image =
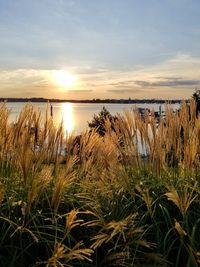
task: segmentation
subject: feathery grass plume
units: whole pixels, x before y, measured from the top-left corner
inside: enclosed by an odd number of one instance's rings
[[[187,186],[183,188],[181,192],[179,194],[177,191],[174,187],[171,187],[170,191],[164,194],[166,195],[168,200],[172,201],[177,207],[181,213],[183,217],[185,216],[189,208],[193,201],[197,198],[197,194],[195,193],[197,185],[196,183],[192,189],[191,188]]]
[[[72,183],[74,176],[75,175],[71,174],[66,175],[65,171],[61,171],[63,172],[59,172],[58,176],[56,177],[56,181],[53,190],[51,202],[52,208],[53,206],[56,213],[57,211],[57,210],[63,196],[64,190],[66,190]]]
[[[54,249],[53,254],[48,260],[46,267],[50,267],[65,266],[73,267],[73,261],[78,262],[82,263],[81,262],[86,260],[87,261],[92,262],[91,258],[90,258],[93,252],[93,250],[88,248],[83,248],[83,242],[79,241],[72,249],[68,247],[67,248],[64,244],[58,243],[56,244]]]
[[[141,163],[140,158],[138,144],[138,131],[139,133],[138,126],[138,115],[137,111],[125,111],[125,112],[124,116],[120,115],[118,115],[118,121],[117,119],[115,130],[119,137],[119,143],[122,144],[118,147],[121,154],[122,162],[125,164],[130,164],[130,165],[138,168],[139,167]]]
[[[138,228],[134,222],[137,215],[138,214],[131,214],[124,219],[122,220],[116,221],[112,221],[107,223],[101,220],[97,214],[93,213],[96,217],[96,219],[91,221],[87,223],[87,226],[95,226],[93,225],[101,226],[100,230],[98,232],[92,239],[94,242],[91,246],[92,249],[96,249],[102,245],[103,243],[107,243],[114,239],[116,236],[118,241],[113,243],[115,248],[117,248],[120,244],[120,242],[124,242],[123,243],[127,241],[127,237],[129,237],[133,235],[136,235],[143,232],[143,229],[139,227]],[[128,232],[129,234],[128,236],[124,233]]]
[[[179,222],[175,220],[175,224],[174,227],[178,234],[180,238],[180,250],[182,246],[185,250],[185,254],[186,252],[188,256],[187,259],[187,266],[193,266],[198,267],[199,265],[199,260],[198,253],[195,247],[195,246],[192,241],[191,237],[189,235],[183,228]]]
[[[33,154],[29,144],[30,137],[27,135],[26,134],[20,142],[20,148],[19,146],[17,150],[16,148],[16,155],[18,163],[19,166],[22,174],[22,179],[25,186],[26,186],[28,182],[28,178],[33,166]]]
[[[5,160],[5,156],[6,158],[9,154],[9,149],[10,143],[9,141],[11,132],[9,130],[8,119],[9,115],[9,111],[7,108],[5,103],[2,103],[0,107],[0,158],[3,162]]]
[[[102,137],[100,137],[98,133],[94,130],[90,131],[87,131],[82,134],[80,138],[80,143],[78,153],[79,165],[80,169],[79,167],[80,176],[83,177],[92,170],[97,167],[100,162],[98,160],[100,146],[102,145],[102,140],[101,142]]]
[[[142,199],[145,203],[148,211],[151,216],[153,215],[153,211],[152,209],[153,203],[153,199],[150,195],[149,190],[149,188],[142,188],[141,185],[137,185],[136,188],[140,195],[141,195]]]
[[[182,118],[181,133],[181,138],[179,138],[182,142],[182,150],[183,166],[187,169],[191,169],[195,163],[196,165],[199,160],[198,161],[199,145],[199,139],[198,134],[199,132],[198,119],[196,115],[195,109],[196,107],[193,101],[191,101],[189,106],[188,106],[184,103],[181,108],[180,115],[183,119]]]
[[[97,161],[100,165],[102,169],[107,170],[109,173],[109,170],[113,170],[113,166],[117,166],[119,162],[118,156],[119,156],[118,150],[115,143],[114,142],[112,136],[106,133],[103,139],[104,140],[99,140],[101,145],[99,147],[99,151],[96,157],[97,157]]]
[[[79,148],[79,141],[80,137],[78,135],[77,137],[71,134],[70,134],[66,136],[65,143],[65,152],[64,159],[65,159],[67,163],[68,161],[69,160],[71,156],[77,156],[78,158]]]
[[[62,155],[63,145],[63,137],[64,139],[63,132],[63,124],[61,123],[56,132],[54,143],[54,149],[52,151],[52,158],[54,158],[54,160],[53,160],[55,164],[55,171],[57,171],[58,165],[62,160],[61,153]]]
[[[11,149],[11,155],[13,164],[20,168],[24,184],[28,183],[27,179],[30,174],[35,172],[41,163],[44,159],[44,152],[38,151],[36,149],[36,140],[39,144],[39,126],[40,114],[30,106],[26,106],[22,112],[21,112],[19,117],[15,125],[11,128],[12,134],[12,139],[10,140],[11,146],[10,151]]]
[[[78,226],[85,221],[81,219],[77,219],[77,215],[79,214],[79,211],[74,209],[72,210],[67,214],[66,219],[66,226],[67,232],[70,232],[74,227]]]
[[[81,136],[80,141],[80,150],[81,162],[83,162],[89,158],[92,152],[95,155],[98,150],[99,146],[98,146],[101,139],[98,134],[95,130],[91,131],[87,131]]]
[[[39,199],[40,193],[45,189],[52,179],[52,166],[47,166],[49,165],[45,166],[44,166],[42,170],[37,174],[35,176],[31,183],[30,188],[28,193],[28,197],[27,201],[28,205],[28,210],[30,211],[32,203],[37,199]]]
[[[175,166],[179,167],[181,163],[190,168],[197,163],[198,154],[199,148],[199,138],[198,134],[199,132],[198,119],[194,116],[195,110],[193,103],[190,104],[191,108],[187,106],[184,101],[180,110],[175,113],[168,105],[166,108],[166,115],[165,120],[162,116],[158,126],[155,120],[154,116],[152,116],[147,119],[141,120],[139,117],[138,124],[140,129],[139,131],[141,139],[141,143],[146,145],[147,150],[147,154],[150,161],[150,166],[154,164],[155,168],[159,171],[168,166]],[[189,116],[190,109],[193,113]],[[188,149],[191,147],[193,149]]]
[[[54,208],[55,211],[57,211],[59,205],[63,195],[64,191],[71,186],[74,180],[76,173],[77,172],[73,171],[73,167],[76,162],[76,157],[71,157],[69,161],[67,163],[66,168],[56,173],[55,182],[52,195],[51,204]]]
[[[187,237],[187,234],[183,228],[181,226],[179,222],[175,220],[175,224],[174,228],[176,229],[178,233],[182,240],[186,235]]]
[[[124,266],[125,263],[132,262],[132,264],[139,264],[140,260],[144,257],[148,257],[148,255],[145,251],[151,250],[154,245],[148,242],[143,239],[143,235],[144,231],[143,227],[137,226],[136,220],[137,214],[130,214],[126,217],[118,221],[112,221],[102,224],[102,221],[95,220],[87,225],[94,227],[95,224],[102,227],[100,229],[91,240],[94,241],[91,247],[97,254],[102,250],[104,251],[104,257],[102,260],[102,264],[106,265],[108,264],[115,265],[120,262],[120,266]]]

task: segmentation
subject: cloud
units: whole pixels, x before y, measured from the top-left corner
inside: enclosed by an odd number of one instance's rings
[[[135,81],[135,84],[140,86],[143,87],[148,87],[152,85],[152,83],[147,81]]]
[[[93,91],[94,90],[88,89],[82,89],[80,90],[67,90],[68,93],[89,93]]]
[[[126,80],[124,81],[114,82],[109,84],[109,85],[117,87],[128,86],[130,86],[132,83],[132,85],[136,82],[133,80]]]
[[[172,80],[170,81],[180,80],[184,78],[182,77],[174,77],[170,76],[170,77],[159,76],[154,78],[157,78],[155,79],[162,80]]]
[[[191,80],[193,79],[189,80],[179,79],[173,78],[172,80],[168,79],[154,82],[146,81],[135,81],[135,85],[136,84],[142,87],[184,87],[199,86],[200,84],[200,80],[195,80],[197,79]]]
[[[106,91],[110,93],[121,94],[127,93],[131,94],[135,93],[139,93],[143,90],[137,89],[125,89],[121,88],[123,89],[110,89]]]
[[[92,99],[95,93],[95,98],[120,97],[120,93],[125,97],[134,97],[134,94],[141,98],[151,97],[158,98],[188,98],[192,95],[191,90],[200,87],[200,57],[192,57],[188,55],[179,54],[170,60],[166,60],[161,63],[152,65],[128,68],[108,68],[89,64],[66,67],[67,70],[74,75],[77,75],[77,83],[76,85],[65,90],[64,88],[59,87],[52,75],[55,69],[26,69],[0,70],[0,92],[1,96],[16,96],[20,95],[29,96],[33,91],[35,96],[65,98],[67,93],[74,99],[87,97]]]
[[[200,83],[200,81],[198,80],[179,80],[173,81],[174,80],[170,81],[163,81],[155,83],[154,87],[155,86],[165,86],[180,87],[194,86],[198,86]]]
[[[45,70],[25,69],[17,69],[15,70],[8,70],[0,71],[0,80],[1,84],[7,84],[14,85],[12,84],[29,85],[29,86],[32,85],[38,86],[36,85],[42,85],[46,84],[51,74],[51,71],[49,70]]]

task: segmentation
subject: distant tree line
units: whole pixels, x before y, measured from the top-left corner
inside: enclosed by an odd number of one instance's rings
[[[174,103],[179,103],[182,101],[179,99],[170,100],[158,99],[130,99],[132,98],[124,99],[85,99],[81,100],[71,99],[50,99],[39,97],[35,97],[37,98],[0,98],[0,102],[5,102],[3,101],[10,102],[48,102],[55,103],[53,102],[61,103],[65,102],[78,103],[97,103],[101,104],[106,103],[111,103],[116,104],[114,103],[127,104],[134,104],[141,103],[139,104],[152,103],[163,104],[167,103],[176,104]]]

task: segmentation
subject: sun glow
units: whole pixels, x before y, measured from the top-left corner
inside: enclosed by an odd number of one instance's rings
[[[61,113],[62,119],[65,135],[67,136],[73,132],[74,128],[74,123],[73,108],[73,104],[71,103],[62,103],[61,108]]]
[[[55,80],[58,85],[65,88],[68,87],[74,86],[76,82],[77,79],[76,76],[65,70],[59,70],[55,72]]]

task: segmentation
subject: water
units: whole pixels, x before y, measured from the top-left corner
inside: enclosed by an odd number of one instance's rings
[[[136,107],[154,109],[154,111],[159,111],[160,104],[112,104],[108,103],[108,104],[84,103],[70,103],[66,102],[64,103],[52,103],[53,109],[53,117],[55,125],[58,126],[61,121],[63,121],[64,128],[66,132],[70,133],[79,134],[83,131],[88,128],[88,124],[92,119],[94,114],[98,114],[102,109],[104,105],[108,111],[113,115],[117,113],[123,113],[124,110],[130,110]],[[6,104],[8,108],[9,108],[11,112],[10,117],[10,121],[16,121],[17,118],[20,112],[27,103],[19,103],[11,102]],[[32,103],[33,106],[41,111],[44,115],[48,104],[44,103]],[[173,109],[177,109],[179,106],[179,104],[172,104]],[[163,111],[165,109],[165,105],[161,105]],[[49,116],[50,114],[50,105],[48,108]]]

